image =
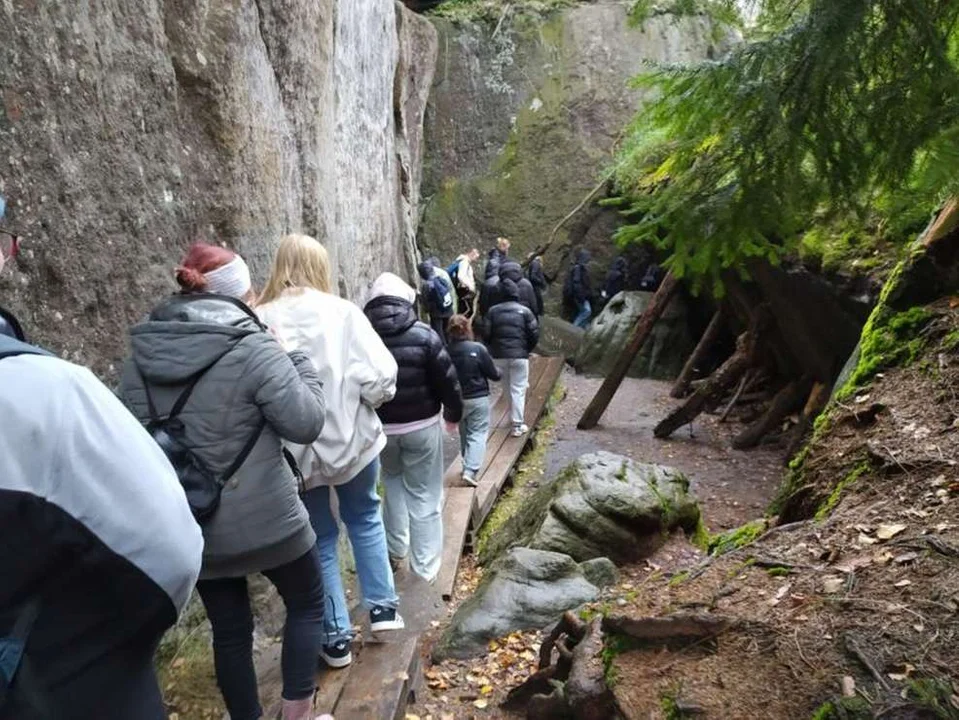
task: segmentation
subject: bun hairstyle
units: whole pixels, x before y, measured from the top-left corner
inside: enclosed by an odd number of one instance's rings
[[[203,292],[207,289],[207,281],[204,275],[231,262],[236,256],[234,252],[225,248],[208,244],[203,242],[195,242],[190,248],[175,273],[176,280],[184,293]]]
[[[451,339],[458,340],[466,340],[470,341],[474,340],[474,335],[471,320],[466,316],[459,314],[451,317],[448,323],[447,333]]]

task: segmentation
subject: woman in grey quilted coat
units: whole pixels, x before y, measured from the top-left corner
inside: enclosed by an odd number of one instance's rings
[[[312,719],[315,668],[322,640],[323,590],[314,532],[298,495],[295,477],[282,452],[281,440],[307,444],[317,439],[324,425],[325,405],[321,382],[307,355],[286,352],[240,300],[250,293],[249,272],[241,257],[223,248],[197,243],[191,248],[176,276],[184,292],[167,299],[131,331],[132,356],[125,366],[120,395],[131,410],[144,424],[151,420],[150,400],[158,417],[165,417],[193,377],[200,376],[179,417],[184,425],[183,442],[219,478],[248,450],[246,457],[224,485],[218,509],[202,526],[205,545],[198,589],[212,625],[217,680],[232,720],[254,720],[262,716],[252,656],[253,624],[246,575],[261,571],[276,587],[287,608],[282,660],[284,720]]]

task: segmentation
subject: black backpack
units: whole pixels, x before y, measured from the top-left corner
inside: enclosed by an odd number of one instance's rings
[[[144,427],[164,453],[173,467],[183,488],[192,513],[197,522],[202,524],[210,519],[218,508],[223,487],[245,462],[256,443],[266,423],[264,418],[228,469],[218,477],[184,442],[185,428],[179,416],[201,378],[215,365],[216,361],[191,377],[187,385],[177,398],[169,413],[164,418],[158,414],[147,382],[139,368],[136,368],[144,387],[150,418]]]

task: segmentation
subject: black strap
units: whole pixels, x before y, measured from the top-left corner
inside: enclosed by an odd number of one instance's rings
[[[262,419],[255,432],[249,439],[228,469],[216,482],[222,486],[238,471],[252,451],[266,425],[266,419]]]
[[[38,616],[41,602],[39,597],[34,597],[24,605],[6,638],[0,639],[2,646],[0,650],[0,706],[1,708],[13,683],[18,668],[21,664],[28,637]]]

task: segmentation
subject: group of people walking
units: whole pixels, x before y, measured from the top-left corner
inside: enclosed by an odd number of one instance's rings
[[[253,622],[246,577],[259,571],[274,584],[287,609],[282,658],[284,720],[311,720],[317,658],[337,669],[351,664],[353,631],[338,558],[338,516],[350,537],[361,595],[373,633],[403,629],[393,572],[405,563],[425,583],[436,579],[442,557],[443,430],[460,433],[464,481],[475,485],[484,457],[490,418],[490,381],[503,379],[510,395],[512,434],[523,436],[530,354],[538,341],[537,311],[525,304],[513,272],[499,273],[497,294],[481,323],[455,310],[441,326],[418,321],[415,289],[391,272],[376,278],[363,309],[335,295],[327,252],[315,238],[294,234],[281,239],[265,289],[256,295],[244,258],[222,247],[196,242],[175,271],[180,292],[162,301],[130,333],[130,349],[116,397],[86,370],[27,344],[13,315],[0,312],[0,412],[7,421],[0,435],[0,520],[5,530],[0,556],[5,578],[0,596],[0,718],[164,718],[164,711],[151,662],[156,645],[187,601],[194,584],[212,625],[216,677],[232,720],[262,718],[253,663]],[[459,258],[454,277],[466,287],[478,252]],[[0,266],[17,252],[17,243],[0,234]],[[473,326],[478,325],[486,345],[475,341]]]

